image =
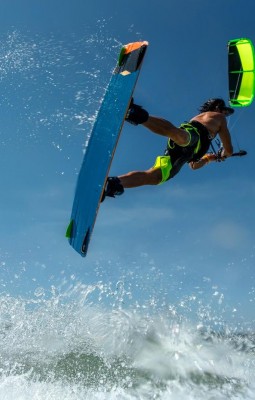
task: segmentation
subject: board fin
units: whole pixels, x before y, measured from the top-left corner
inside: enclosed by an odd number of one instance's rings
[[[84,255],[86,255],[87,252],[90,239],[90,229],[88,229],[85,236],[82,244],[81,253]]]
[[[66,233],[66,238],[71,239],[73,235],[72,236],[73,230],[73,225],[74,221],[72,220],[71,220],[67,228]]]

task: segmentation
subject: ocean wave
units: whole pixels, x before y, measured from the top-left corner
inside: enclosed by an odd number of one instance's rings
[[[62,302],[58,295],[48,299],[18,299],[3,295],[1,299],[0,350],[0,399],[26,399],[30,398],[47,399],[61,398],[72,399],[196,399],[204,398],[213,399],[249,399],[254,398],[255,389],[253,380],[255,365],[254,349],[255,341],[253,333],[239,334],[235,332],[216,333],[208,331],[204,332],[191,323],[181,323],[175,318],[162,314],[144,314],[133,306],[128,309],[112,309],[99,307],[80,299]]]

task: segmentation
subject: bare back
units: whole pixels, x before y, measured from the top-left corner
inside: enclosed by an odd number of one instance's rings
[[[231,138],[227,125],[225,114],[221,112],[215,112],[209,111],[200,114],[192,118],[191,121],[194,120],[199,122],[205,126],[213,139],[218,133],[219,135],[221,140],[226,154],[226,156],[231,155],[233,151],[232,143],[231,142]]]

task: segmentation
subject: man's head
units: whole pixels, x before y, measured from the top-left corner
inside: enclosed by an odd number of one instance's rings
[[[199,110],[201,113],[204,112],[210,111],[219,112],[225,112],[225,115],[228,116],[234,113],[234,109],[226,106],[224,100],[220,98],[212,98],[214,99],[210,99],[201,106]]]

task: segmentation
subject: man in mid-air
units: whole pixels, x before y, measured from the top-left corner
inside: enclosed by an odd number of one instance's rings
[[[136,105],[132,100],[125,120],[130,123],[136,125],[141,124],[153,132],[168,138],[167,146],[163,156],[158,156],[153,167],[145,171],[135,171],[116,177],[108,177],[102,201],[104,200],[105,196],[114,197],[123,193],[125,188],[131,188],[146,185],[155,185],[163,183],[175,176],[186,163],[194,170],[202,167],[210,162],[220,160],[218,155],[207,153],[211,143],[218,133],[223,147],[220,154],[220,158],[224,159],[232,155],[233,149],[231,138],[227,125],[226,117],[233,114],[234,110],[226,106],[224,100],[218,98],[207,100],[199,109],[200,113],[192,118],[190,121],[182,124],[178,128],[165,119],[149,115],[149,113],[140,106]]]

